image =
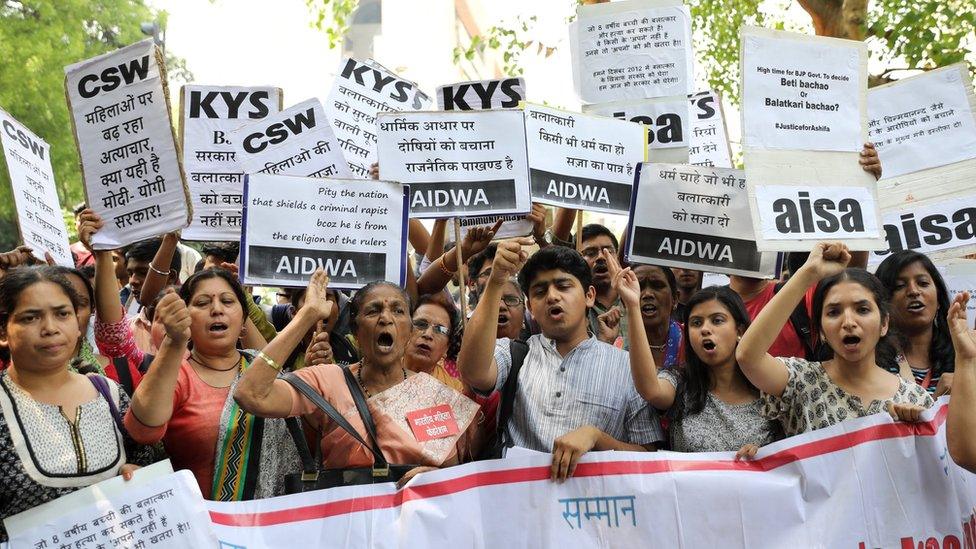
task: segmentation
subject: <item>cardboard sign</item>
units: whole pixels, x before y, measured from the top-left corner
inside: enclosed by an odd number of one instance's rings
[[[241,126],[231,133],[231,138],[237,151],[240,165],[245,174],[291,175],[320,178],[333,177],[349,177],[349,172],[339,149],[337,142],[321,104],[317,99],[309,99],[259,121]]]
[[[626,215],[629,210],[635,166],[646,159],[646,130],[639,124],[597,116],[574,113],[527,103],[524,108],[529,167],[533,201],[554,206]]]
[[[967,63],[958,63],[951,66],[942,68],[871,89],[868,93],[869,139],[874,143],[882,162],[885,179],[976,158],[976,114],[970,103],[972,88]]]
[[[499,110],[501,111],[386,113],[378,114],[378,150],[384,178],[411,185],[410,217],[423,218],[437,218],[473,215],[527,213],[531,208],[525,142],[525,125],[521,110]]]
[[[325,105],[326,112],[331,120],[343,154],[354,177],[369,178],[369,167],[376,159],[376,117],[379,112],[395,112],[427,110],[432,102],[414,83],[399,77],[371,59],[361,62],[351,58],[344,58],[340,63],[338,73]]]
[[[417,441],[424,442],[457,434],[459,430],[456,419],[448,403],[406,413],[406,418]]]
[[[699,166],[726,168],[733,168],[733,164],[727,130],[720,95],[715,90],[708,90],[688,96],[691,106],[691,131],[688,163]]]
[[[127,47],[66,67],[65,90],[81,161],[87,203],[106,223],[93,237],[92,244],[96,250],[115,249],[134,242],[183,228],[191,221],[192,213],[181,160],[173,131],[162,57],[150,38]]]
[[[750,197],[753,201],[753,215],[757,215],[757,246],[764,251],[808,251],[814,242],[829,240],[857,241],[868,239],[872,241],[871,249],[876,249],[882,241],[880,219],[875,189],[864,186],[845,186],[751,185]]]
[[[742,40],[742,112],[744,145],[752,148],[859,152],[862,145],[862,124],[865,108],[867,46],[862,42],[816,37],[744,26],[740,31]]]
[[[679,0],[629,0],[619,2],[582,5],[577,8],[577,20],[570,25],[570,42],[573,65],[574,88],[584,103],[600,103],[620,100],[672,96],[686,96],[693,91],[691,24],[690,10]]]
[[[527,98],[525,91],[525,80],[519,76],[510,78],[462,82],[438,87],[436,95],[438,110],[451,111],[485,110],[516,107]]]
[[[664,98],[654,98],[587,105],[583,105],[583,112],[635,122],[645,126],[647,133],[647,158],[655,162],[687,163],[691,129],[690,110],[687,97],[682,95]]]
[[[183,240],[220,241],[239,241],[243,202],[243,173],[236,159],[236,150],[229,136],[240,126],[281,111],[282,95],[280,88],[263,87],[210,86],[189,84],[182,87],[180,107],[182,123],[180,129],[183,163],[193,204],[194,218],[181,235]]]
[[[244,284],[303,288],[316,268],[323,268],[330,277],[330,287],[340,289],[357,289],[372,281],[385,280],[404,285],[407,232],[407,187],[394,183],[372,181],[286,177],[252,173],[245,178],[244,231],[241,248],[241,271]]]
[[[6,112],[0,108],[0,146],[3,150],[11,183],[21,240],[32,249],[32,254],[38,259],[43,261],[48,251],[58,264],[73,268],[75,264],[71,253],[67,230],[62,214],[50,158],[50,146]]]
[[[639,166],[631,206],[630,236],[627,240],[627,257],[634,262],[761,278],[773,278],[777,273],[777,253],[761,253],[756,246],[743,170],[692,167],[685,165],[646,163]]]
[[[928,201],[924,204],[906,204],[903,208],[884,211],[882,218],[887,245],[886,249],[872,253],[870,263],[879,263],[892,253],[908,249],[917,251],[936,258],[960,257],[976,247],[976,192],[971,191],[957,194],[937,202]]]

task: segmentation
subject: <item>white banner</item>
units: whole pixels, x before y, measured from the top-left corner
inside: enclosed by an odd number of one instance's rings
[[[883,212],[882,220],[886,237],[887,249],[873,252],[871,256],[871,263],[880,263],[891,253],[907,249],[913,250],[930,255],[934,252],[942,252],[963,248],[967,250],[976,245],[976,192],[969,192],[934,203],[907,205],[902,209]],[[942,257],[950,254],[935,254]]]
[[[357,289],[372,281],[385,280],[404,285],[407,232],[407,187],[393,182],[306,178],[252,174],[245,179],[244,230],[241,247],[241,270],[244,285],[304,287],[315,270],[322,267],[330,278],[330,287],[340,289]]]
[[[378,136],[377,147],[383,178],[410,185],[410,215],[416,218],[436,218],[498,214],[527,213],[531,208],[525,140],[525,125],[522,110],[454,111],[399,113],[379,113],[377,126]]]
[[[391,484],[348,487],[242,503],[208,502],[215,532],[227,547],[521,547],[687,547],[758,548],[809,547],[971,547],[974,541],[976,477],[953,464],[946,451],[944,422],[948,411],[944,399],[917,424],[895,423],[885,415],[858,419],[765,446],[753,461],[734,462],[732,452],[710,454],[591,452],[583,457],[572,479],[558,484],[549,480],[551,456],[519,452],[520,456],[424,473],[399,492]]]
[[[324,111],[320,102],[312,98],[258,121],[241,126],[231,133],[231,139],[236,149],[240,166],[245,174],[287,175],[319,178],[336,177],[349,177],[350,174]]]
[[[863,61],[868,53],[863,43],[837,39],[817,38],[791,33],[744,27],[741,32],[743,46],[742,67],[742,113],[744,146],[757,148],[832,151],[860,151],[862,143],[861,137],[866,79]]]
[[[689,154],[689,163],[693,165],[724,168],[733,168],[733,164],[727,130],[722,107],[720,95],[715,90],[708,90],[688,96],[691,104],[691,130]]]
[[[258,120],[281,110],[282,94],[279,88],[263,87],[210,86],[189,84],[182,87],[181,104],[181,139],[184,167],[193,205],[194,217],[189,226],[181,232],[181,238],[186,240],[239,242],[243,203],[243,173],[237,160],[235,147],[230,138],[231,133],[242,125]]]
[[[326,112],[331,120],[343,154],[353,175],[364,179],[369,178],[368,170],[371,164],[376,161],[376,117],[379,112],[394,112],[427,110],[431,104],[430,98],[418,89],[415,83],[401,78],[370,59],[361,62],[345,57],[341,62],[333,86],[325,103]]]
[[[106,223],[94,236],[91,243],[95,249],[115,249],[134,242],[184,228],[193,217],[171,121],[168,96],[160,74],[161,55],[150,38],[112,52],[66,67],[65,87],[81,161],[87,203]]]
[[[440,86],[436,91],[437,109],[447,111],[456,111],[483,110],[505,108],[514,108],[527,98],[525,90],[525,80],[520,77],[464,82]]]
[[[136,471],[130,481],[124,481],[119,475],[6,519],[4,523],[8,531],[10,547],[42,549],[66,548],[83,549],[131,547],[215,549],[218,545],[198,484],[190,471],[184,470],[174,473],[168,460]]]
[[[585,105],[582,109],[584,113],[620,119],[642,124],[647,129],[647,157],[651,162],[668,163],[688,163],[688,149],[690,141],[691,126],[689,101],[686,95],[661,98],[654,98]]]
[[[75,264],[70,249],[70,245],[58,195],[50,157],[50,145],[0,108],[0,148],[3,149],[15,204],[19,230],[24,243],[32,248],[32,254],[39,260],[45,260],[45,252],[49,252],[58,264],[73,268]]]
[[[797,251],[808,251],[813,241],[867,238],[879,235],[880,230],[875,193],[865,187],[847,186],[825,186],[764,185],[755,187],[755,195],[758,218],[758,235],[765,241],[792,241],[805,243],[796,246]]]
[[[602,117],[571,112],[530,104],[524,106],[526,134],[533,201],[555,206],[626,215],[629,211],[632,184],[636,165],[645,160],[646,150],[646,131],[640,124]]]
[[[976,158],[976,119],[968,97],[973,93],[967,75],[968,67],[964,62],[929,72],[868,90],[869,138],[876,146],[883,166],[883,177],[887,179],[914,172]]]
[[[772,278],[776,275],[777,253],[759,253],[756,243],[743,170],[692,167],[687,165],[646,163],[640,165],[632,200],[630,235],[626,242],[628,259],[634,262],[762,278]]]
[[[573,60],[573,75],[575,90],[584,103],[600,103],[620,100],[681,95],[686,96],[693,91],[691,24],[690,10],[679,0],[628,0],[619,2],[582,5],[577,9],[577,20],[570,24],[570,43]]]

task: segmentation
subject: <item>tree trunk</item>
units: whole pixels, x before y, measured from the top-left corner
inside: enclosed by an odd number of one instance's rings
[[[868,4],[869,0],[799,0],[799,4],[810,15],[817,35],[863,41],[866,35],[866,24]]]

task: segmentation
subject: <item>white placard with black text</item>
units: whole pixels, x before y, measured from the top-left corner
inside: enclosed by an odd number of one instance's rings
[[[526,100],[525,83],[524,79],[519,77],[464,82],[440,86],[436,89],[437,110],[452,111],[484,110],[517,107],[521,102]]]
[[[172,124],[165,84],[161,78],[161,54],[150,39],[66,67],[65,87],[81,161],[87,202],[106,224],[93,236],[92,244],[95,249],[115,249],[134,242],[183,228],[189,223],[192,213]]]
[[[733,168],[727,129],[719,94],[713,90],[707,90],[689,96],[691,112],[691,130],[689,154],[689,163],[693,165],[726,168]]]
[[[687,163],[691,129],[689,100],[685,95],[670,97],[620,101],[605,103],[584,105],[582,109],[584,113],[610,117],[642,124],[647,129],[647,158],[654,162]]]

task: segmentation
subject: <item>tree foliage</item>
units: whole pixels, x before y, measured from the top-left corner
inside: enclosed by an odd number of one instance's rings
[[[340,44],[348,30],[351,17],[358,6],[358,0],[306,0],[306,4],[313,17],[312,26],[327,35],[330,49],[334,49]]]
[[[146,38],[141,32],[140,24],[166,15],[155,12],[144,0],[0,0],[0,106],[50,144],[52,163],[61,204],[67,209],[83,199],[79,159],[74,141],[63,85],[65,66],[118,48]],[[0,169],[0,250],[10,249],[16,244],[17,234],[9,176],[5,164]],[[175,60],[176,74],[185,78],[190,76],[181,60]]]

